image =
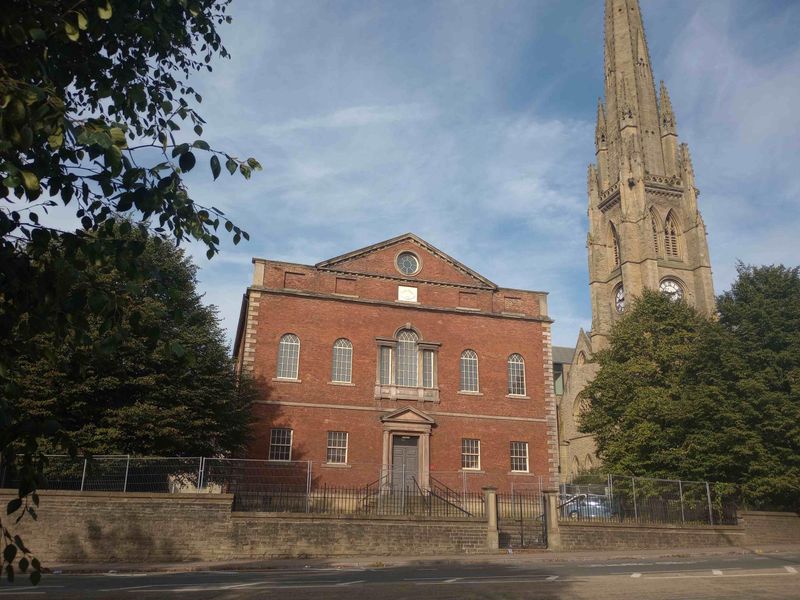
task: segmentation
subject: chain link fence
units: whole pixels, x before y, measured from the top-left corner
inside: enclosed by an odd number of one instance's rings
[[[571,483],[561,484],[559,499],[559,517],[565,520],[582,520],[663,524],[711,525],[733,525],[737,523],[735,501],[724,493],[725,486],[709,482],[674,480],[613,475],[583,475]]]

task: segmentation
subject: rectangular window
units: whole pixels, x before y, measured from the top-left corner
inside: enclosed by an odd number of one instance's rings
[[[434,375],[433,377],[434,369],[434,353],[430,350],[423,350],[422,355],[423,363],[422,367],[423,379],[422,385],[426,388],[430,388],[434,387]]]
[[[379,380],[381,385],[389,385],[392,383],[391,376],[392,354],[392,349],[383,345],[380,349]]]
[[[563,364],[554,364],[553,367],[554,393],[557,395],[563,395],[564,391],[564,383]]]
[[[461,468],[463,469],[480,470],[480,441],[477,439],[467,439],[462,439],[461,454]]]
[[[271,429],[270,437],[269,456],[269,460],[282,461],[290,461],[291,457],[292,441],[293,433],[292,429],[286,428],[279,428],[275,429]]]
[[[511,470],[515,472],[528,472],[528,442],[511,441],[510,446]]]
[[[339,431],[327,431],[327,447],[326,462],[332,464],[346,464],[347,458],[348,433]]]

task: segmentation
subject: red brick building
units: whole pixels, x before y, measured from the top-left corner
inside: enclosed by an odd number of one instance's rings
[[[383,474],[385,485],[426,487],[432,480],[472,492],[490,483],[503,490],[557,484],[557,438],[547,293],[501,288],[413,234],[406,234],[311,266],[254,258],[254,278],[244,297],[235,346],[238,369],[253,375],[262,392],[255,408],[257,420],[249,457],[277,461],[312,461],[314,482],[341,485],[366,485]]]

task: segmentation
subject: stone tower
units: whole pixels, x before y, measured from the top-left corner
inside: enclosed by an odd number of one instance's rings
[[[698,196],[688,146],[678,143],[676,121],[664,82],[656,89],[638,0],[605,0],[605,100],[598,103],[596,133],[596,163],[588,167],[589,220],[588,253],[593,326],[589,335],[580,331],[571,363],[561,365],[565,384],[559,402],[558,418],[561,479],[565,482],[598,465],[593,436],[580,432],[580,418],[583,407],[580,392],[596,375],[598,367],[591,359],[593,353],[607,345],[610,329],[625,307],[625,301],[640,295],[645,288],[658,289],[673,297],[682,297],[708,316],[716,309],[705,227],[697,205]]]
[[[662,81],[657,94],[638,0],[605,0],[605,102],[598,102],[596,134],[596,164],[590,165],[588,174],[589,216],[588,252],[593,320],[591,338],[594,351],[604,346],[612,323],[624,309],[624,301],[640,295],[644,288],[659,289],[674,297],[683,297],[702,312],[711,315],[714,311],[714,294],[705,227],[697,205],[698,196],[688,147],[678,142],[676,120],[667,90]]]

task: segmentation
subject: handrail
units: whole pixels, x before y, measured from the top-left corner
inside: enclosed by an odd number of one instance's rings
[[[440,481],[433,477],[429,476],[429,480],[434,484],[429,488],[428,493],[430,495],[440,499],[449,505],[462,512],[466,515],[470,517],[474,515],[454,502],[450,498],[456,498],[460,498],[459,494],[444,484]],[[437,487],[445,491],[443,492],[451,497],[449,498],[440,494],[437,490]]]

